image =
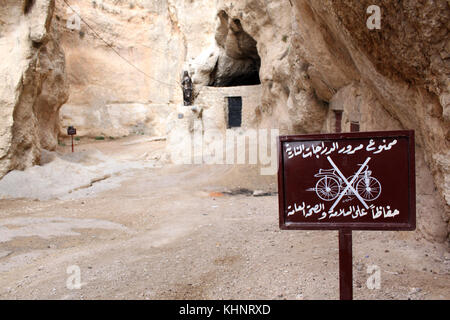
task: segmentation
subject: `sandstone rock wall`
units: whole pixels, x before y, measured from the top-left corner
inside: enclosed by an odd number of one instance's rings
[[[317,1],[294,1],[295,14],[299,24],[309,15],[327,26],[320,31],[323,43],[335,65],[344,64],[337,73],[360,83],[356,84],[371,97],[365,111],[360,109],[362,130],[406,128],[415,130],[418,148],[418,157],[425,161],[418,161],[418,201],[422,224],[419,228],[427,235],[441,240],[446,238],[445,222],[448,223],[450,202],[441,201],[446,192],[444,181],[449,178],[443,165],[435,160],[449,154],[449,120],[444,113],[447,107],[448,81],[450,73],[448,55],[448,23],[450,15],[450,9],[447,1],[420,3],[413,1],[403,1],[399,3],[379,3],[382,13],[381,30],[369,30],[366,25],[367,18],[366,9],[373,3],[369,1],[345,1],[339,2],[325,1],[319,6]],[[318,54],[309,48],[308,61],[313,64],[323,80],[338,94],[342,87],[339,82],[332,78],[333,73],[322,69],[324,65],[314,59]],[[424,176],[433,176],[436,190],[425,187]],[[382,109],[384,113],[389,114],[390,120],[379,115]],[[352,99],[352,94],[348,94],[346,99]],[[423,201],[427,197],[434,201]]]
[[[197,1],[189,2],[178,0],[139,0],[114,1],[110,0],[82,0],[77,2],[69,1],[71,8],[62,2],[58,4],[56,15],[57,24],[62,34],[61,44],[67,53],[68,70],[71,93],[70,100],[62,107],[61,135],[70,124],[80,129],[78,133],[83,136],[109,136],[116,137],[136,133],[142,133],[159,135],[165,133],[168,112],[183,101],[180,80],[184,65],[212,42],[213,15],[209,22],[208,17],[214,11],[209,9],[211,1]],[[81,19],[79,29],[74,23]],[[73,13],[72,9],[76,10],[78,14]]]
[[[166,127],[168,116],[171,111],[171,107],[167,104],[120,103],[114,103],[106,102],[96,107],[89,104],[85,105],[66,104],[61,110],[60,115],[60,130],[63,134],[69,125],[75,125],[78,136],[99,137],[122,137],[132,135],[139,135],[162,136],[166,135]]]
[[[1,108],[0,141],[0,177],[14,169],[23,169],[31,165],[39,163],[41,148],[54,149],[57,142],[56,136],[58,123],[58,111],[60,107],[67,99],[68,95],[67,84],[65,78],[65,64],[64,55],[58,44],[56,31],[51,28],[52,15],[54,8],[54,0],[17,1],[9,0],[3,2],[0,11],[0,50],[2,61],[0,68],[0,104]]]

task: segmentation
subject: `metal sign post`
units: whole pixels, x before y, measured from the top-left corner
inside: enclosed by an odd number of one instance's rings
[[[67,130],[67,134],[71,136],[72,154],[74,151],[74,135],[76,135],[76,128],[72,127],[74,126],[69,126]]]
[[[340,300],[353,300],[353,271],[352,264],[353,260],[352,251],[352,229],[339,229],[339,276]],[[351,123],[351,132],[359,132],[359,125],[355,125],[354,123]],[[340,129],[335,131],[340,133]]]
[[[415,157],[414,131],[391,131],[387,132],[362,132],[295,136],[279,136],[279,165],[278,177],[279,197],[279,227],[284,230],[339,230],[340,298],[344,300],[352,299],[352,230],[414,230],[416,225],[415,196]]]
[[[353,290],[352,257],[352,229],[339,229],[339,276],[340,300],[353,300]]]

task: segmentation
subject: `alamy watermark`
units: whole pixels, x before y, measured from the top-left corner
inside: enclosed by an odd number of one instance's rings
[[[381,287],[381,270],[379,266],[375,265],[369,265],[367,268],[367,272],[370,276],[368,278],[366,282],[366,285],[369,290],[379,290]]]
[[[239,164],[260,165],[260,175],[273,175],[277,173],[278,164],[277,159],[277,141],[279,134],[279,129],[228,129],[224,132],[217,129],[204,130],[198,125],[191,135],[179,137],[180,139],[171,148],[170,152],[172,161],[176,164],[226,164],[226,165]]]
[[[370,15],[366,22],[367,28],[370,30],[378,29],[377,30],[381,29],[381,8],[377,5],[372,5],[367,8],[366,13]]]
[[[66,285],[67,289],[72,290],[80,290],[83,284],[81,281],[81,270],[79,266],[75,265],[72,265],[67,267],[66,272],[69,276],[66,281]]]

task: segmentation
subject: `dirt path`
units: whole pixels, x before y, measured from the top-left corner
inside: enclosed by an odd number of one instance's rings
[[[261,178],[256,167],[204,166],[165,166],[161,168],[131,169],[117,187],[85,197],[63,200],[54,199],[39,201],[24,199],[0,199],[0,299],[338,299],[338,255],[337,232],[309,231],[279,231],[278,226],[278,199],[276,195],[256,197],[243,189],[276,192],[275,177]],[[354,232],[354,299],[450,299],[450,254],[447,246],[424,241],[417,232]],[[84,144],[83,148],[98,148],[106,155],[119,157],[132,149],[134,158],[152,143],[152,151],[144,157],[154,157],[154,152],[162,149],[161,142],[143,142],[136,145],[126,145],[118,141]],[[71,274],[66,273],[69,266],[79,266],[82,285],[81,289],[69,289],[66,283]],[[381,289],[369,290],[365,282],[372,275],[367,272],[369,266],[376,266],[381,273]],[[224,191],[237,191],[235,195],[223,194]]]

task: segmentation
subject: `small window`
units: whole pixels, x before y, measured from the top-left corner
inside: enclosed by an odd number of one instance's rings
[[[241,127],[242,119],[242,97],[228,97],[228,128],[239,127]]]
[[[359,132],[360,130],[360,126],[359,122],[351,122],[350,125],[350,131],[353,132]]]

